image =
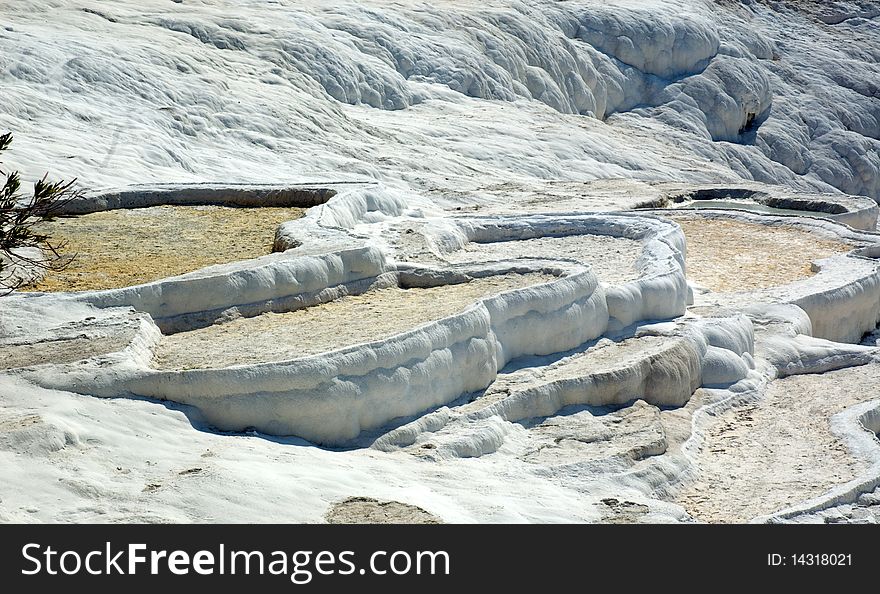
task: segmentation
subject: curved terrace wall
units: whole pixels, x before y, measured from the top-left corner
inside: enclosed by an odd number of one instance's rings
[[[337,193],[335,188],[296,184],[285,186],[254,184],[241,184],[237,185],[204,183],[206,184],[153,184],[85,194],[62,205],[55,213],[59,215],[77,215],[124,208],[139,208],[164,205],[192,206],[197,205],[216,205],[250,207],[309,207],[325,203]]]

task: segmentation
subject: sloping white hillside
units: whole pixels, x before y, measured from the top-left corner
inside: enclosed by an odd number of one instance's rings
[[[828,25],[795,4],[693,0],[652,1],[431,2],[207,1],[18,1],[5,3],[0,14],[0,126],[18,134],[14,162],[35,176],[46,169],[96,187],[153,181],[282,181],[307,175],[366,176],[422,188],[473,189],[502,180],[526,178],[585,180],[610,177],[699,180],[740,177],[880,197],[880,122],[878,25],[867,2],[851,9],[852,18],[827,17]]]

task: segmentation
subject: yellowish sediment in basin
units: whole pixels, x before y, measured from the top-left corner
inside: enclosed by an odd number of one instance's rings
[[[680,224],[685,234],[687,243],[687,277],[700,285],[717,292],[740,292],[779,286],[815,275],[811,268],[812,261],[852,250],[852,246],[792,227],[778,227],[727,220],[670,217]]]
[[[163,369],[215,368],[235,365],[288,360],[357,344],[386,338],[435,320],[460,312],[477,300],[503,291],[548,282],[558,277],[535,273],[500,275],[461,284],[419,289],[384,288],[287,313],[269,313],[249,318],[243,318],[197,330],[164,336],[157,350],[155,365]]]
[[[158,206],[149,208],[112,210],[73,217],[60,218],[42,225],[38,231],[48,234],[55,242],[66,241],[62,254],[75,256],[71,264],[62,271],[50,273],[40,282],[23,290],[56,291],[74,291],[119,288],[148,282],[196,270],[207,266],[252,258],[270,253],[276,228],[282,222],[300,218],[305,211],[299,208],[239,208],[216,206]]]

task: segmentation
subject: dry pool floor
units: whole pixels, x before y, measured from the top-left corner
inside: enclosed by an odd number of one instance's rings
[[[558,278],[544,273],[499,275],[454,285],[414,289],[386,288],[374,290],[361,295],[348,296],[323,304],[285,313],[268,313],[248,318],[242,318],[196,330],[164,336],[156,351],[155,365],[161,369],[190,369],[217,368],[235,365],[283,361],[338,349],[351,345],[383,339],[464,310],[477,300],[508,290],[549,282]]]
[[[852,245],[827,239],[797,228],[764,225],[739,221],[669,216],[683,228],[687,244],[686,266],[688,278],[708,289],[718,292],[742,292],[776,287],[813,276],[812,261],[852,250]]]
[[[299,208],[241,208],[217,206],[158,206],[146,208],[113,210],[72,217],[58,218],[39,227],[38,231],[49,235],[55,242],[66,241],[62,255],[75,257],[68,267],[58,272],[51,272],[39,283],[25,289],[51,292],[113,289],[145,283],[189,272],[212,265],[254,258],[271,252],[276,228],[283,222],[300,218],[305,211]]]
[[[469,263],[493,261],[520,258],[537,258],[569,260],[589,265],[600,281],[613,284],[620,284],[637,279],[639,274],[635,265],[642,252],[642,242],[620,237],[586,234],[557,237],[543,237],[521,240],[478,243],[474,242],[468,243],[463,249],[443,255],[451,263]]]
[[[876,398],[878,394],[876,387],[880,381],[880,364],[869,364],[820,374],[792,376],[771,383],[764,397],[755,404],[735,408],[715,418],[706,431],[705,440],[697,455],[698,479],[676,496],[676,501],[697,519],[712,523],[742,523],[760,515],[769,514],[822,494],[833,487],[854,479],[867,468],[868,463],[853,457],[842,439],[831,431],[831,417],[849,407]]]

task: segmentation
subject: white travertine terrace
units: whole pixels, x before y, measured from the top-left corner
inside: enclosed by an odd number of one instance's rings
[[[575,407],[621,406],[635,398],[655,407],[686,407],[696,389],[729,394],[710,406],[716,408],[762,390],[771,377],[836,369],[873,360],[873,349],[829,341],[853,342],[875,327],[880,316],[880,266],[875,258],[876,234],[818,218],[772,217],[739,212],[702,211],[689,216],[788,226],[851,244],[852,252],[815,263],[816,275],[790,284],[743,294],[694,293],[685,280],[685,238],[678,225],[654,213],[496,215],[436,218],[409,215],[394,192],[370,183],[324,191],[330,198],[301,219],[284,224],[275,237],[277,253],[122,289],[56,294],[15,293],[0,303],[5,312],[28,311],[28,317],[6,332],[4,344],[16,362],[5,372],[44,388],[105,397],[143,397],[194,406],[196,418],[217,429],[300,437],[323,445],[368,445],[388,453],[399,452],[437,461],[484,456],[522,442],[517,428]],[[183,332],[237,318],[317,306],[346,295],[369,295],[378,288],[453,285],[477,278],[532,273],[550,275],[553,280],[480,299],[465,310],[384,339],[287,360],[203,369],[155,369],[152,354],[163,332]],[[623,283],[601,283],[589,263],[609,242],[585,241],[583,250],[557,260],[511,251],[508,259],[449,258],[467,247],[579,236],[619,238],[641,246],[632,266],[638,277]],[[638,480],[645,484],[669,482],[655,474],[654,463],[667,458],[686,469],[687,452],[699,446],[702,407],[696,410],[691,436],[679,444],[663,438],[624,466],[642,465]],[[123,339],[78,356],[61,350],[45,364],[28,345],[42,332],[53,345],[62,326],[89,330],[88,337],[110,332]],[[873,471],[831,494],[771,517],[774,522],[852,502],[880,480]],[[364,229],[414,229],[425,255],[412,261],[396,252],[393,241],[371,245]],[[534,438],[563,429],[564,424],[526,430]],[[201,199],[223,203],[223,188]],[[468,405],[455,404],[466,394],[483,394]],[[682,317],[691,302],[699,317]],[[526,452],[524,460],[547,459]],[[675,480],[662,489],[674,493]],[[127,207],[124,197],[114,206]]]

